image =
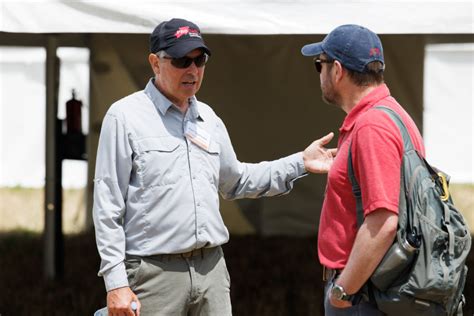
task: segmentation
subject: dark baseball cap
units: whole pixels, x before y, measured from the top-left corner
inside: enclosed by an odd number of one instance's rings
[[[174,18],[168,21],[165,21],[159,24],[150,35],[150,52],[153,53],[163,50],[170,56],[175,58],[179,58],[184,56],[193,50],[199,48],[203,49],[208,55],[211,55],[209,48],[205,45],[199,27],[195,24],[187,20]]]
[[[351,25],[343,25],[338,27],[332,31],[324,38],[322,42],[309,44],[304,46],[301,51],[304,56],[316,56],[324,53],[330,58],[338,61],[345,67],[354,71],[362,73],[366,72],[366,65],[371,62],[375,61],[379,61],[384,65],[383,48],[380,39],[375,33],[362,26],[350,24]]]

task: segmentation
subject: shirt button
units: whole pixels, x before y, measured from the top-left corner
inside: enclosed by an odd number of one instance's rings
[[[197,204],[197,206],[200,206],[201,205],[199,201]]]

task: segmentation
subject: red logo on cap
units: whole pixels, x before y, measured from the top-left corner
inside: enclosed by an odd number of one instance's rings
[[[192,37],[201,37],[198,30],[194,29],[192,29],[188,26],[182,26],[184,27],[180,27],[176,32],[174,37],[179,38],[184,35],[188,35]]]
[[[380,49],[375,47],[373,48],[371,48],[369,54],[369,56],[378,56],[382,53],[380,53]]]

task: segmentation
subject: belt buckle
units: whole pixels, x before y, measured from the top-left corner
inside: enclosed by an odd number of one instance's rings
[[[183,253],[181,255],[182,258],[189,258],[193,256],[193,254],[194,250],[191,250],[191,251]]]

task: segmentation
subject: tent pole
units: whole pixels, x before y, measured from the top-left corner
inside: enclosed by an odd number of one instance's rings
[[[59,145],[59,138],[61,134],[61,122],[57,117],[59,73],[59,62],[56,54],[57,46],[57,38],[53,35],[47,36],[46,77],[46,137],[45,142],[46,146],[45,167],[46,176],[45,181],[45,205],[44,248],[44,277],[48,280],[57,280],[62,276],[63,270],[63,245],[62,222],[62,190],[61,179],[62,173],[61,167],[62,163]]]

